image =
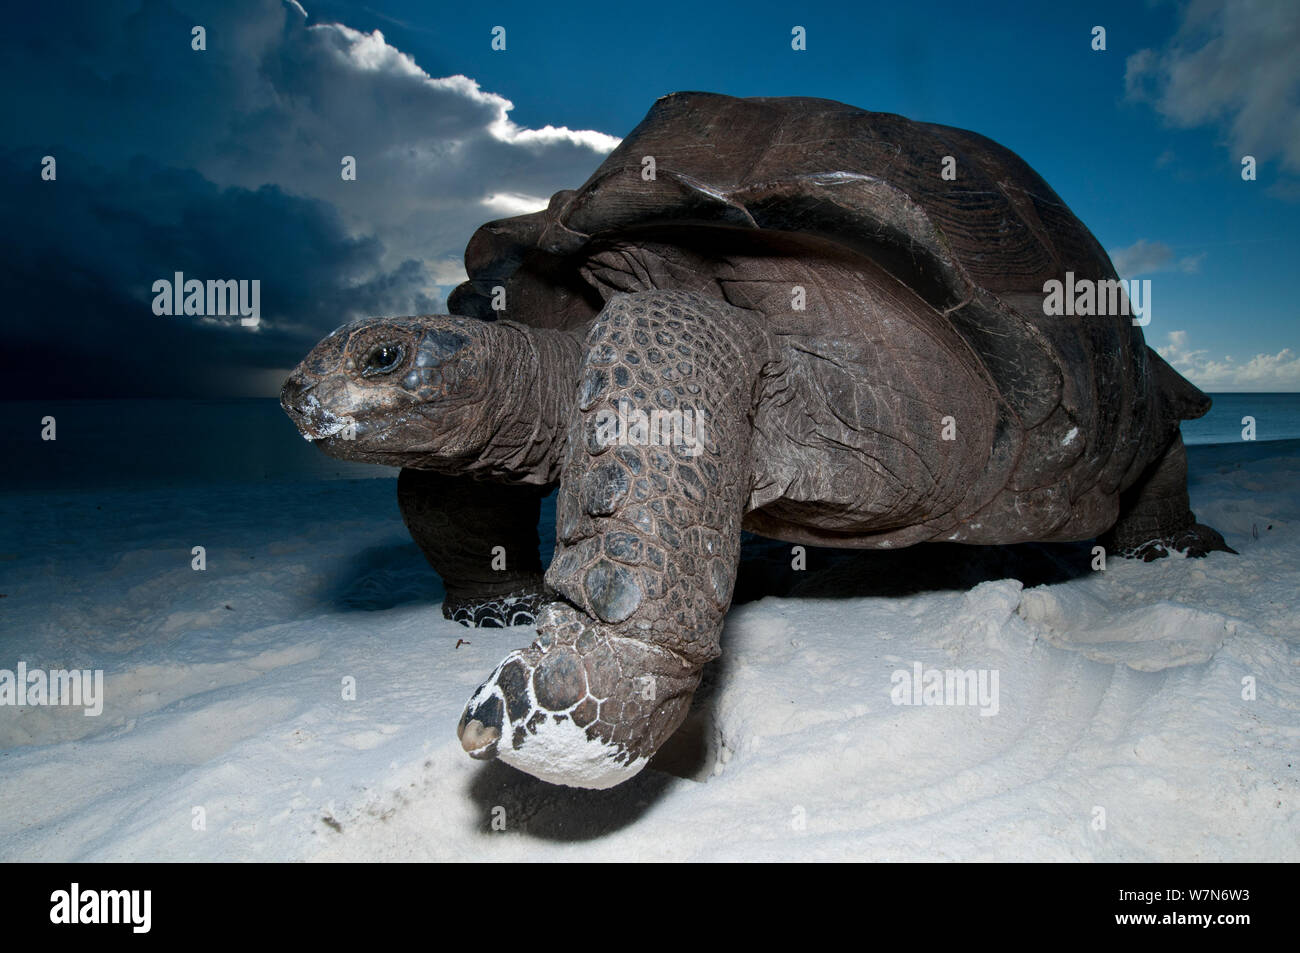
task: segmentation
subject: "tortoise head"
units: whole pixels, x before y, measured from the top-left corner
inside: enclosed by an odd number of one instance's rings
[[[330,455],[345,459],[399,466],[430,465],[474,455],[491,439],[490,426],[482,410],[490,387],[492,325],[475,319],[449,316],[363,320],[341,327],[319,342],[285,381],[280,403],[304,437]]]

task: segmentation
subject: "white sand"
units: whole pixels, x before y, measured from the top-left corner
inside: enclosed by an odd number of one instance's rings
[[[1028,590],[1008,579],[902,597],[768,598],[732,610],[712,696],[692,722],[702,730],[703,782],[651,770],[605,793],[557,788],[463,755],[453,730],[466,697],[507,651],[530,641],[530,630],[468,630],[442,619],[428,572],[402,530],[388,481],[328,482],[57,497],[7,496],[1,505],[7,532],[0,558],[0,666],[104,668],[107,698],[99,718],[62,708],[0,708],[0,858],[7,860],[534,859],[1300,860],[1300,672],[1295,598],[1300,582],[1300,442],[1193,449],[1193,508],[1242,554],[1144,564],[1112,559],[1107,571]],[[891,673],[926,668],[997,671],[998,713],[984,717],[977,706],[894,706]],[[190,570],[190,546],[207,545],[208,571]],[[343,677],[356,678],[357,701],[341,699]],[[1255,678],[1256,699],[1242,699],[1245,677]]]

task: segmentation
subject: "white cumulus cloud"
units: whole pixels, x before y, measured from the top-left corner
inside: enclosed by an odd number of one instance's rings
[[[1117,272],[1122,278],[1132,278],[1140,275],[1163,271],[1177,270],[1186,273],[1197,273],[1206,256],[1204,252],[1191,256],[1177,257],[1171,247],[1163,242],[1140,239],[1130,246],[1111,250],[1108,253]]]
[[[434,76],[377,30],[367,33],[339,23],[315,23],[295,0],[126,0],[78,5],[72,18],[60,4],[28,4],[24,29],[11,31],[0,64],[5,89],[36,91],[0,98],[0,125],[7,130],[0,163],[7,217],[23,225],[0,235],[0,289],[9,310],[0,355],[60,351],[58,366],[8,361],[0,391],[65,396],[274,393],[277,381],[324,333],[357,317],[435,312],[445,307],[444,295],[464,278],[462,252],[475,229],[489,220],[542,208],[555,191],[581,186],[620,140],[601,131],[514,121],[510,100],[463,75]],[[255,335],[231,323],[181,316],[162,322],[149,307],[153,282],[181,271],[188,277],[259,280],[263,318]],[[57,188],[35,179],[30,169],[47,153],[58,156]],[[43,289],[57,288],[61,314],[51,321]],[[206,28],[206,50],[190,47],[195,23]]]
[[[1211,358],[1206,350],[1193,348],[1185,330],[1176,330],[1168,333],[1165,343],[1161,345],[1152,345],[1165,360],[1197,386],[1205,391],[1232,392],[1300,391],[1300,356],[1290,348],[1284,348],[1274,354],[1258,354],[1246,361],[1239,361],[1226,355],[1221,359]]]
[[[1130,99],[1149,103],[1174,126],[1185,128],[1210,124],[1220,124],[1235,158],[1251,154],[1261,161],[1276,159],[1290,172],[1300,172],[1300,4],[1292,0],[1193,0],[1184,7],[1178,33],[1161,49],[1144,49],[1130,56],[1126,64],[1126,91]]]
[[[46,52],[22,49],[0,69],[16,88],[26,76],[41,76],[54,105],[41,110],[11,104],[11,121],[31,144],[62,141],[75,128],[75,148],[108,168],[144,157],[162,167],[194,170],[213,185],[257,191],[267,187],[332,206],[353,239],[372,241],[381,249],[370,273],[352,277],[362,283],[416,262],[419,274],[407,270],[403,284],[424,275],[423,296],[437,299],[445,289],[446,260],[460,258],[471,233],[488,219],[543,208],[553,192],[582,184],[621,140],[604,132],[545,124],[531,129],[511,119],[512,101],[463,75],[431,76],[409,54],[392,46],[380,31],[364,32],[340,23],[312,23],[302,5],[290,0],[174,0],[149,17],[131,17],[128,10],[110,3],[94,9],[95,21],[59,50],[60,70],[49,71]],[[193,22],[206,25],[209,49],[201,54],[171,39],[182,26],[186,38]],[[346,182],[340,174],[346,156],[355,159],[356,180]]]
[[[621,140],[603,132],[550,125],[526,129],[509,118],[513,103],[465,76],[431,77],[407,54],[390,45],[379,30],[367,34],[338,23],[306,24],[297,10],[287,10],[285,30],[243,54],[251,61],[264,62],[271,55],[292,65],[283,71],[249,70],[257,78],[229,103],[224,147],[195,156],[196,167],[215,182],[252,188],[271,183],[291,192],[330,201],[357,234],[373,234],[385,244],[385,268],[413,258],[445,276],[435,262],[460,255],[472,231],[486,219],[543,209],[553,191],[579,186]],[[340,185],[338,167],[345,154],[356,158],[356,181]]]

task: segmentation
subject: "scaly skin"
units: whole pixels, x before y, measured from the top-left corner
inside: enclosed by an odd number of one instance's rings
[[[545,580],[565,601],[544,609],[534,645],[511,654],[471,698],[458,728],[463,746],[477,758],[499,758],[545,780],[585,787],[608,787],[636,774],[685,717],[702,666],[719,654],[719,638],[731,599],[739,557],[741,520],[751,484],[751,420],[764,332],[742,311],[692,293],[657,291],[612,297],[591,327],[579,376],[577,407],[567,441],[557,513],[557,552]],[[639,431],[616,422],[620,403],[631,413],[689,411],[703,432],[679,431],[677,445],[643,444]]]
[[[570,421],[580,344],[570,333],[448,316],[364,321],[338,329],[319,344],[283,386],[282,404],[304,435],[332,457],[404,467],[397,484],[399,506],[410,533],[446,586],[445,616],[468,626],[530,625],[549,596],[543,584],[536,529],[540,499],[557,480],[564,439]],[[402,350],[402,360],[391,372],[366,375],[366,357],[384,345]],[[494,548],[505,548],[505,570],[493,569]]]
[[[567,332],[532,328],[506,321],[492,322],[449,316],[368,320],[341,327],[319,343],[285,383],[280,403],[306,438],[336,458],[406,467],[509,484],[550,485],[557,480],[564,436],[567,431],[581,346],[577,338]],[[379,348],[400,349],[401,358],[392,370],[379,372],[367,365]]]

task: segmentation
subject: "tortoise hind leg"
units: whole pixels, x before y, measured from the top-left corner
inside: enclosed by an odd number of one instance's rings
[[[546,596],[539,553],[537,529],[541,499],[549,490],[544,487],[489,484],[462,477],[451,477],[428,471],[403,468],[398,479],[398,503],[408,530],[428,561],[443,580],[447,595],[443,607],[444,616],[467,626],[492,627],[533,624]]]
[[[1121,494],[1119,520],[1099,540],[1109,553],[1150,561],[1167,555],[1173,549],[1190,556],[1202,557],[1213,551],[1234,552],[1215,529],[1197,522],[1191,510],[1187,487],[1187,462],[1185,446],[1179,432],[1162,457],[1151,464],[1135,484]]]

